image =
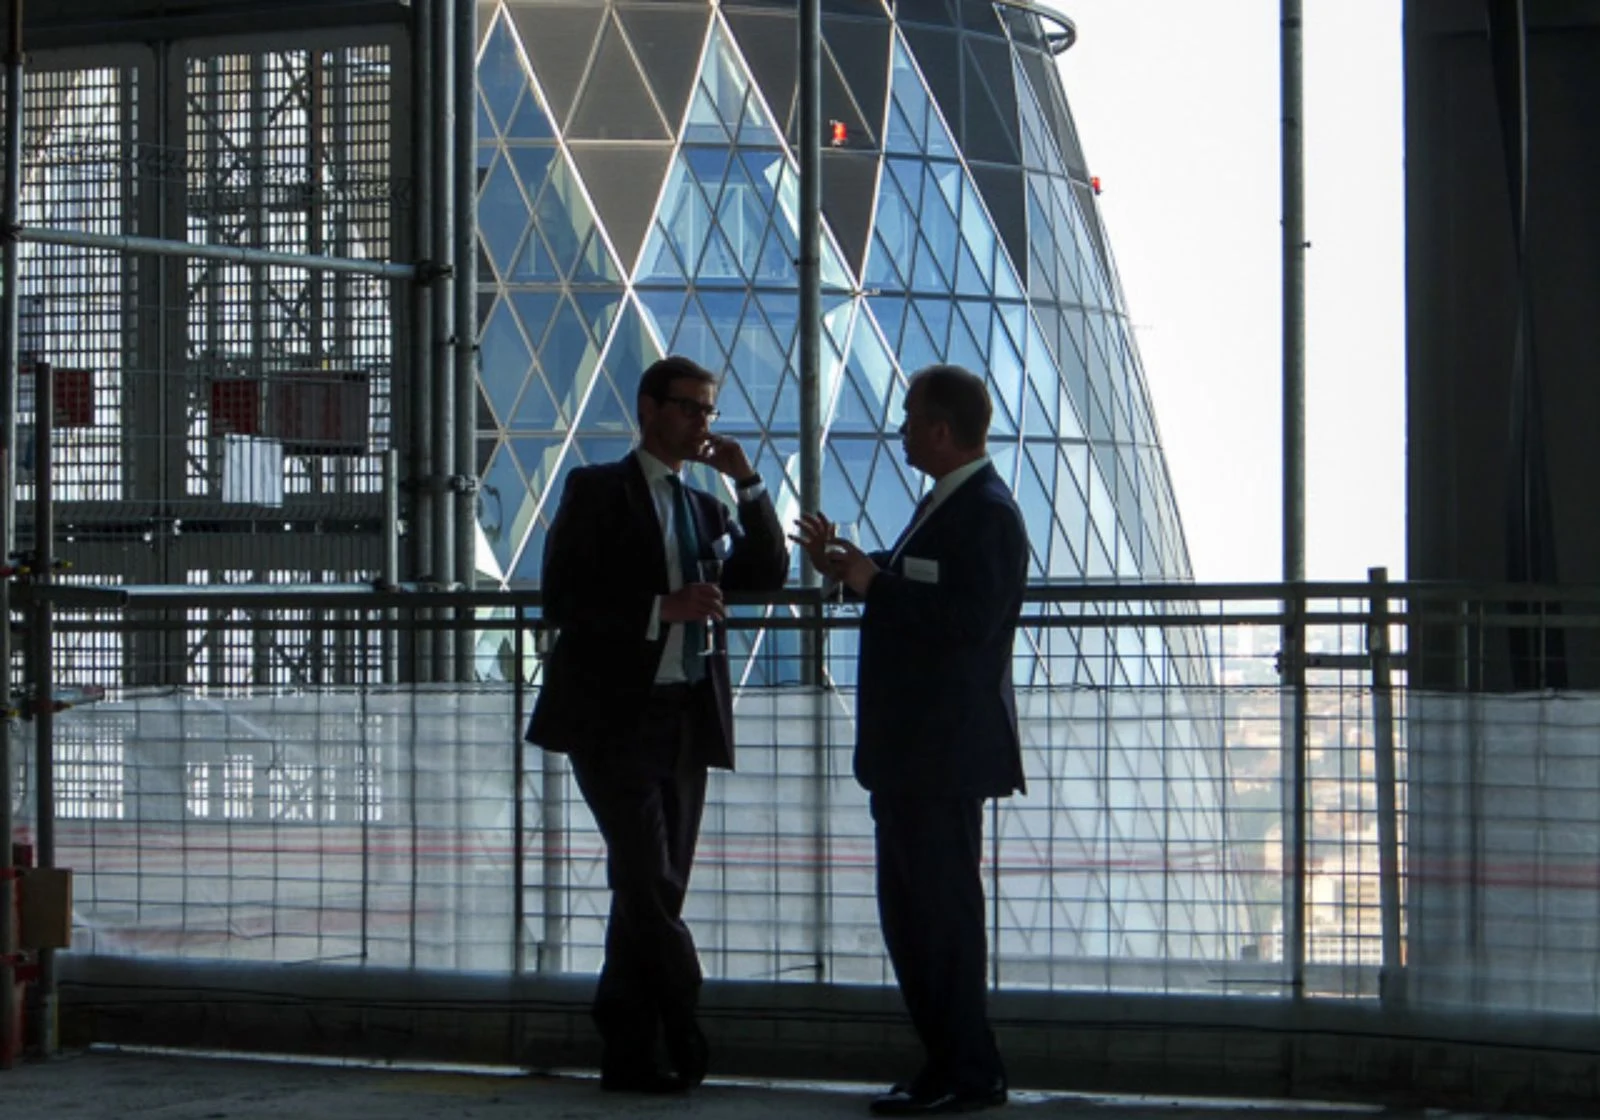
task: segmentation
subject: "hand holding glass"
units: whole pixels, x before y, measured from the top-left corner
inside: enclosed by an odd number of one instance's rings
[[[844,550],[834,547],[834,542],[846,542],[859,548],[860,542],[858,527],[855,522],[842,522],[833,524],[831,540],[825,545],[825,552],[836,553]],[[843,603],[845,586],[842,580],[837,582],[832,590],[832,596],[835,603]]]
[[[696,561],[698,583],[719,584],[724,562],[720,559],[713,558]],[[704,643],[700,652],[702,656],[713,655],[717,649],[717,625],[714,619],[708,618],[704,624]]]

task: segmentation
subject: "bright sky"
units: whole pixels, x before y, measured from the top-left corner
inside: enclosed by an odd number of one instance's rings
[[[1079,42],[1060,62],[1090,169],[1103,179],[1102,209],[1138,339],[1197,579],[1206,582],[1281,579],[1281,344],[1278,0],[1053,0],[1079,27]],[[1308,259],[1307,390],[1307,575],[1314,579],[1364,579],[1370,566],[1386,565],[1396,580],[1404,575],[1404,343],[1401,10],[1400,0],[1306,0],[1305,44]]]

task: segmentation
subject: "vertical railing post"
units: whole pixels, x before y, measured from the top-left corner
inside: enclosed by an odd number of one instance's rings
[[[1283,958],[1288,970],[1291,995],[1297,1000],[1305,995],[1307,863],[1307,806],[1306,617],[1307,605],[1303,583],[1285,584],[1286,619],[1282,637],[1280,660],[1282,719],[1281,767],[1284,785],[1284,826],[1283,859],[1286,882],[1283,919],[1284,937]]]
[[[0,205],[0,351],[0,567],[8,567],[14,547],[14,464],[15,416],[19,370],[19,248],[15,233],[19,221],[22,172],[23,87],[22,38],[23,0],[9,0],[9,36],[5,58],[4,193]],[[12,836],[14,795],[10,712],[15,703],[12,692],[11,579],[0,575],[0,1070],[13,1065],[22,1045],[17,1035],[17,996],[13,963],[17,947],[14,936]]]
[[[1369,568],[1370,594],[1368,649],[1371,658],[1378,841],[1382,959],[1379,981],[1380,1000],[1388,1005],[1403,999],[1403,956],[1402,943],[1397,774],[1389,634],[1390,621],[1387,568]]]
[[[31,580],[36,591],[31,617],[32,671],[32,702],[36,734],[35,774],[37,866],[43,870],[56,867],[56,846],[53,737],[54,732],[53,645],[54,605],[48,590],[53,580],[53,485],[52,446],[54,379],[51,363],[35,359],[35,460],[34,543]],[[41,1057],[53,1056],[57,1048],[57,1006],[58,984],[55,949],[43,948],[38,951],[38,973],[34,1036]]]
[[[565,952],[567,901],[565,885],[570,846],[565,808],[565,756],[545,750],[541,759],[542,917],[542,933],[537,968],[539,972],[559,974],[565,970]],[[535,640],[541,657],[554,641],[554,633],[542,632]]]
[[[520,976],[526,969],[524,928],[525,916],[525,871],[523,863],[523,844],[526,824],[525,817],[524,786],[526,779],[526,745],[523,739],[523,729],[526,723],[526,694],[523,676],[524,672],[526,616],[524,607],[519,604],[513,608],[512,673],[513,708],[512,747],[512,837],[510,846],[512,865],[512,974]]]

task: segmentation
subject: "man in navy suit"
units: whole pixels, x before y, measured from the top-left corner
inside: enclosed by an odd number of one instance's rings
[[[708,767],[733,767],[732,692],[725,646],[706,637],[724,615],[722,590],[777,590],[787,578],[787,547],[771,501],[737,441],[711,434],[718,379],[688,358],[662,358],[643,373],[637,394],[640,446],[619,462],[576,468],[568,479],[545,547],[543,575],[545,618],[559,628],[526,736],[530,742],[569,756],[574,776],[606,842],[612,902],[593,1014],[604,1045],[601,1086],[608,1091],[678,1093],[702,1081],[709,1055],[695,1013],[702,976],[694,940],[681,915],[701,821]],[[679,474],[687,461],[704,462],[735,481],[737,520],[717,497],[686,485]],[[663,1035],[673,1074],[661,1070],[655,1049]],[[707,562],[722,560],[719,575]]]
[[[831,523],[820,513],[801,516],[796,537],[815,565],[862,600],[855,775],[869,795],[876,830],[877,886],[882,931],[910,1017],[927,1054],[922,1070],[871,1104],[873,1114],[902,1116],[964,1112],[1004,1104],[1006,1075],[986,1014],[986,920],[981,875],[983,801],[1025,789],[1012,680],[1013,645],[1028,571],[1029,549],[1021,513],[985,451],[992,406],[982,378],[959,367],[939,365],[922,370],[910,381],[901,431],[906,461],[936,481],[893,549],[869,554],[836,537]]]

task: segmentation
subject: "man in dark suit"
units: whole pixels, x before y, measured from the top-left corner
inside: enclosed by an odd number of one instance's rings
[[[706,635],[724,615],[722,591],[779,589],[787,576],[787,547],[770,498],[737,441],[710,434],[718,382],[713,374],[684,357],[667,357],[644,371],[636,398],[641,443],[619,462],[578,468],[569,476],[547,541],[543,573],[545,617],[560,630],[544,665],[544,682],[527,731],[528,741],[569,756],[576,780],[606,842],[612,902],[593,1016],[603,1039],[602,1088],[617,1091],[676,1093],[701,1082],[709,1055],[695,1013],[702,976],[693,938],[681,915],[702,815],[708,767],[733,767],[732,692],[725,646],[707,652]],[[679,471],[691,459],[709,465],[735,481],[737,521],[717,497],[684,484]],[[657,1063],[657,1041],[664,1035],[672,1075]],[[706,564],[721,558],[720,579]]]
[[[868,554],[835,536],[833,525],[820,513],[801,516],[796,537],[816,566],[865,602],[861,622],[855,775],[869,795],[876,830],[877,882],[881,927],[910,1017],[927,1054],[922,1071],[871,1104],[878,1115],[922,1115],[972,1111],[1006,1102],[1005,1072],[986,1013],[986,920],[981,875],[983,801],[1025,789],[1012,680],[1013,645],[1028,570],[1029,548],[1021,513],[985,451],[992,406],[983,379],[957,366],[932,366],[911,378],[901,432],[907,461],[936,481],[893,549]]]

